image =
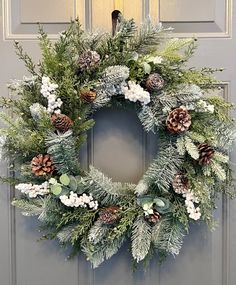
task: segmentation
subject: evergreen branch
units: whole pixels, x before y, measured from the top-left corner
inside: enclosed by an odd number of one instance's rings
[[[53,158],[54,163],[57,169],[60,174],[67,174],[78,175],[80,172],[78,160],[78,157],[76,149],[75,141],[72,135],[72,131],[67,131],[66,133],[62,134],[49,133],[49,134],[46,139],[46,144],[48,147],[48,152]]]
[[[82,179],[82,187],[90,193],[91,193],[96,200],[100,201],[101,205],[109,205],[117,203],[119,203],[122,197],[123,200],[125,196],[130,195],[130,193],[127,189],[123,187],[121,183],[113,183],[111,179],[107,177],[101,172],[96,169],[92,166],[90,166],[90,170],[85,178]]]
[[[133,225],[132,232],[131,241],[132,239],[132,255],[134,259],[138,262],[139,262],[144,259],[147,255],[149,251],[151,243],[151,228],[147,222],[142,218],[137,218]]]
[[[160,55],[165,58],[171,62],[176,62],[181,61],[185,59],[186,54],[182,54],[179,52],[185,48],[187,48],[194,43],[195,40],[190,38],[190,39],[186,38],[188,39],[171,38],[166,44],[164,48],[159,54]]]
[[[103,243],[99,243],[98,245],[94,246],[90,244],[83,245],[82,250],[85,254],[88,260],[92,263],[94,269],[95,268],[96,268],[102,263],[106,260],[110,258],[115,254],[116,254],[123,244],[125,240],[125,236],[120,236],[120,237],[111,241],[107,240],[107,241]]]
[[[69,225],[65,227],[60,230],[57,234],[57,239],[58,239],[60,243],[66,243],[70,241],[72,236],[73,228],[74,230],[75,225]]]
[[[37,199],[31,199],[31,200],[24,198],[26,199],[16,199],[12,201],[12,205],[22,210],[22,215],[27,216],[38,216],[42,213],[43,209],[43,206],[44,202],[43,198]]]
[[[16,53],[19,58],[19,59],[23,60],[27,69],[32,75],[36,75],[36,76],[38,75],[35,69],[36,67],[33,61],[29,55],[25,52],[24,53],[23,47],[18,43],[20,42],[15,41],[14,44],[14,48],[15,46]]]
[[[154,25],[150,19],[148,19],[143,23],[139,29],[138,33],[135,36],[131,41],[130,46],[130,48],[136,52],[140,53],[144,53],[151,52],[155,49],[156,50],[157,45],[161,43],[162,42],[164,37],[164,33],[168,32],[172,29],[166,29],[159,23],[158,25]]]
[[[106,236],[109,230],[109,227],[105,225],[98,221],[97,220],[91,228],[89,232],[88,238],[90,242],[91,242],[95,245],[101,242]]]
[[[216,160],[218,162],[224,163],[228,163],[229,161],[229,156],[227,155],[225,155],[217,151],[215,151],[214,156],[214,160]]]
[[[223,181],[226,180],[226,173],[222,166],[217,162],[213,159],[210,164],[210,166],[213,172],[215,173],[219,180]]]
[[[193,142],[188,136],[185,136],[184,138],[185,144],[185,148],[189,155],[195,160],[197,160],[199,157],[199,152],[197,147]]]
[[[152,233],[152,240],[156,248],[161,251],[164,251],[173,255],[178,255],[183,243],[183,238],[185,234],[185,231],[183,225],[169,218],[167,218],[162,220],[153,228]]]
[[[155,127],[159,125],[160,123],[160,122],[156,117],[156,113],[154,113],[151,107],[147,106],[143,106],[141,110],[138,114],[138,116],[144,128],[144,130],[148,132],[151,131],[154,133],[155,133]]]
[[[170,189],[169,188],[172,183],[174,177],[178,171],[181,167],[183,162],[182,157],[178,152],[176,148],[175,148],[171,145],[170,145],[158,152],[158,158],[154,159],[154,160],[149,167],[146,172],[144,176],[144,181],[146,181],[149,185],[153,183],[156,184],[160,191],[166,192]]]

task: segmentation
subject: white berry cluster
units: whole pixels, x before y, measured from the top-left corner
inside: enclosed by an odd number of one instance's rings
[[[39,195],[41,196],[45,195],[49,193],[49,186],[48,182],[45,182],[40,185],[36,185],[31,183],[21,183],[15,186],[15,189],[19,190],[20,192],[25,194],[29,196],[29,198],[35,198]]]
[[[195,204],[193,203],[199,203],[199,201],[194,195],[192,192],[189,191],[185,193],[184,192],[183,197],[185,197],[185,203],[187,210],[188,213],[190,218],[195,220],[199,220],[201,216],[200,208],[199,207],[195,207]]]
[[[47,112],[47,109],[45,107],[38,103],[35,103],[31,105],[30,108],[31,115],[34,120],[37,121],[40,119],[41,119],[42,115]]]
[[[66,195],[61,195],[60,198],[61,202],[65,205],[69,207],[81,207],[85,208],[88,207],[91,209],[96,210],[98,207],[98,202],[94,200],[91,194],[90,195],[86,195],[85,193],[80,196],[77,195],[77,193],[75,193],[72,191],[71,190],[69,197]]]
[[[42,83],[40,92],[48,101],[48,107],[47,109],[48,113],[52,114],[53,113],[57,113],[57,114],[61,112],[60,109],[61,106],[63,102],[62,101],[60,98],[57,98],[56,91],[56,90],[58,87],[58,85],[54,83],[51,83],[50,78],[46,76],[43,76],[42,79]]]
[[[124,91],[125,99],[127,99],[133,102],[139,101],[145,105],[149,103],[150,101],[150,96],[149,92],[145,91],[140,85],[135,83],[136,82],[130,81],[128,83],[128,87],[124,87]]]

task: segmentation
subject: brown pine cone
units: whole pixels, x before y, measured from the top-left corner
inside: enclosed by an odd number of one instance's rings
[[[149,75],[146,81],[146,88],[150,91],[157,91],[162,89],[163,88],[165,83],[162,77],[157,73],[154,73]]]
[[[82,90],[80,94],[81,98],[88,103],[89,103],[93,102],[96,98],[96,92],[89,90]]]
[[[63,114],[53,114],[51,117],[51,121],[53,125],[56,129],[62,133],[64,133],[70,129],[73,125],[73,121],[67,116]]]
[[[48,154],[44,155],[40,154],[39,155],[33,158],[31,162],[32,172],[37,176],[42,176],[47,174],[51,174],[54,171],[55,167],[54,168],[53,162],[51,158]]]
[[[174,191],[178,194],[183,194],[187,192],[189,188],[188,178],[183,174],[181,173],[177,174],[176,175],[173,180],[172,184]]]
[[[190,127],[191,123],[191,117],[187,110],[188,109],[182,108],[184,107],[179,107],[170,112],[166,120],[166,125],[168,130],[172,133],[180,133],[186,131]]]
[[[102,222],[104,224],[111,225],[115,223],[119,218],[119,215],[120,207],[116,206],[112,206],[107,208],[106,208],[99,212],[99,214],[98,221]]]
[[[211,160],[213,157],[215,152],[212,146],[211,146],[206,143],[203,143],[198,145],[199,155],[199,159],[197,160],[200,166],[201,165],[208,165],[211,161]]]
[[[155,224],[160,220],[161,216],[157,211],[157,210],[154,209],[153,212],[153,214],[148,214],[150,215],[146,216],[146,220],[151,224],[153,225]]]
[[[78,60],[78,65],[80,70],[83,71],[87,69],[93,68],[97,66],[100,60],[100,55],[95,51],[88,50],[84,52],[80,55],[80,56]]]

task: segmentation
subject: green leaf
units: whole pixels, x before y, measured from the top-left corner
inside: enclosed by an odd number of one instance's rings
[[[73,176],[69,176],[70,182],[69,183],[69,187],[70,187],[72,191],[76,192],[76,191],[78,187],[78,183],[75,177]]]
[[[144,196],[142,197],[138,197],[137,200],[138,205],[142,206],[142,207],[146,204],[151,204],[149,203],[153,204],[153,198],[155,197],[151,196]]]
[[[62,190],[62,188],[60,184],[54,184],[56,185],[52,185],[51,188],[52,193],[57,196],[61,194]]]
[[[151,72],[151,65],[145,62],[143,63],[143,67],[145,74],[150,74]]]
[[[153,203],[154,203],[159,207],[165,207],[165,204],[163,200],[159,198],[155,198],[153,201]]]
[[[64,175],[61,175],[59,179],[62,184],[66,186],[68,186],[70,183],[70,177],[66,174],[62,174]]]
[[[170,208],[171,204],[170,201],[164,198],[156,198],[155,200],[154,198],[154,203],[155,203],[154,207],[159,213],[163,214],[167,213],[171,210],[171,206]],[[159,206],[155,201],[156,199],[161,200],[163,202],[164,206]]]

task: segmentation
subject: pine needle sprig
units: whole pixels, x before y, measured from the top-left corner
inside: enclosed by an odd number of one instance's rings
[[[44,202],[43,198],[42,198],[31,200],[24,198],[20,199],[16,199],[12,201],[12,205],[16,207],[21,209],[21,211],[22,215],[27,216],[38,216],[42,213],[43,209]]]
[[[121,198],[123,199],[127,196],[131,194],[130,193],[127,189],[123,187],[121,183],[113,183],[111,178],[106,177],[104,174],[92,166],[90,166],[90,170],[85,178],[82,179],[82,187],[84,187],[85,191],[87,191],[92,194],[94,198],[100,201],[101,205],[110,205],[115,204],[120,202]]]
[[[132,255],[134,259],[138,262],[142,261],[147,255],[149,251],[150,248],[152,235],[151,234],[151,228],[149,224],[142,218],[137,218],[133,225],[132,232],[131,241],[132,239]]]
[[[81,172],[80,171],[78,160],[78,155],[76,151],[75,142],[71,131],[67,131],[66,133],[62,134],[49,133],[49,134],[46,139],[46,144],[48,147],[48,152],[53,158],[54,163],[57,168],[58,172],[62,174],[68,174],[77,175]]]
[[[18,41],[15,41],[14,44],[14,48],[15,46],[16,53],[19,58],[20,59],[24,62],[27,69],[32,75],[36,75],[37,77],[38,73],[36,71],[36,66],[33,61],[31,57],[25,52],[24,51],[23,47],[20,45]]]
[[[185,235],[185,231],[184,226],[180,223],[175,221],[171,218],[167,218],[162,220],[153,228],[152,233],[152,241],[154,244],[157,250],[166,252],[173,255],[178,255],[181,248],[182,247],[183,239]]]
[[[144,180],[149,184],[153,184],[157,185],[159,190],[163,192],[167,192],[168,191],[171,184],[175,175],[181,167],[183,162],[183,157],[178,153],[176,148],[171,145],[169,145],[169,146],[163,149],[161,149],[159,153],[157,158],[152,162],[144,176]]]

